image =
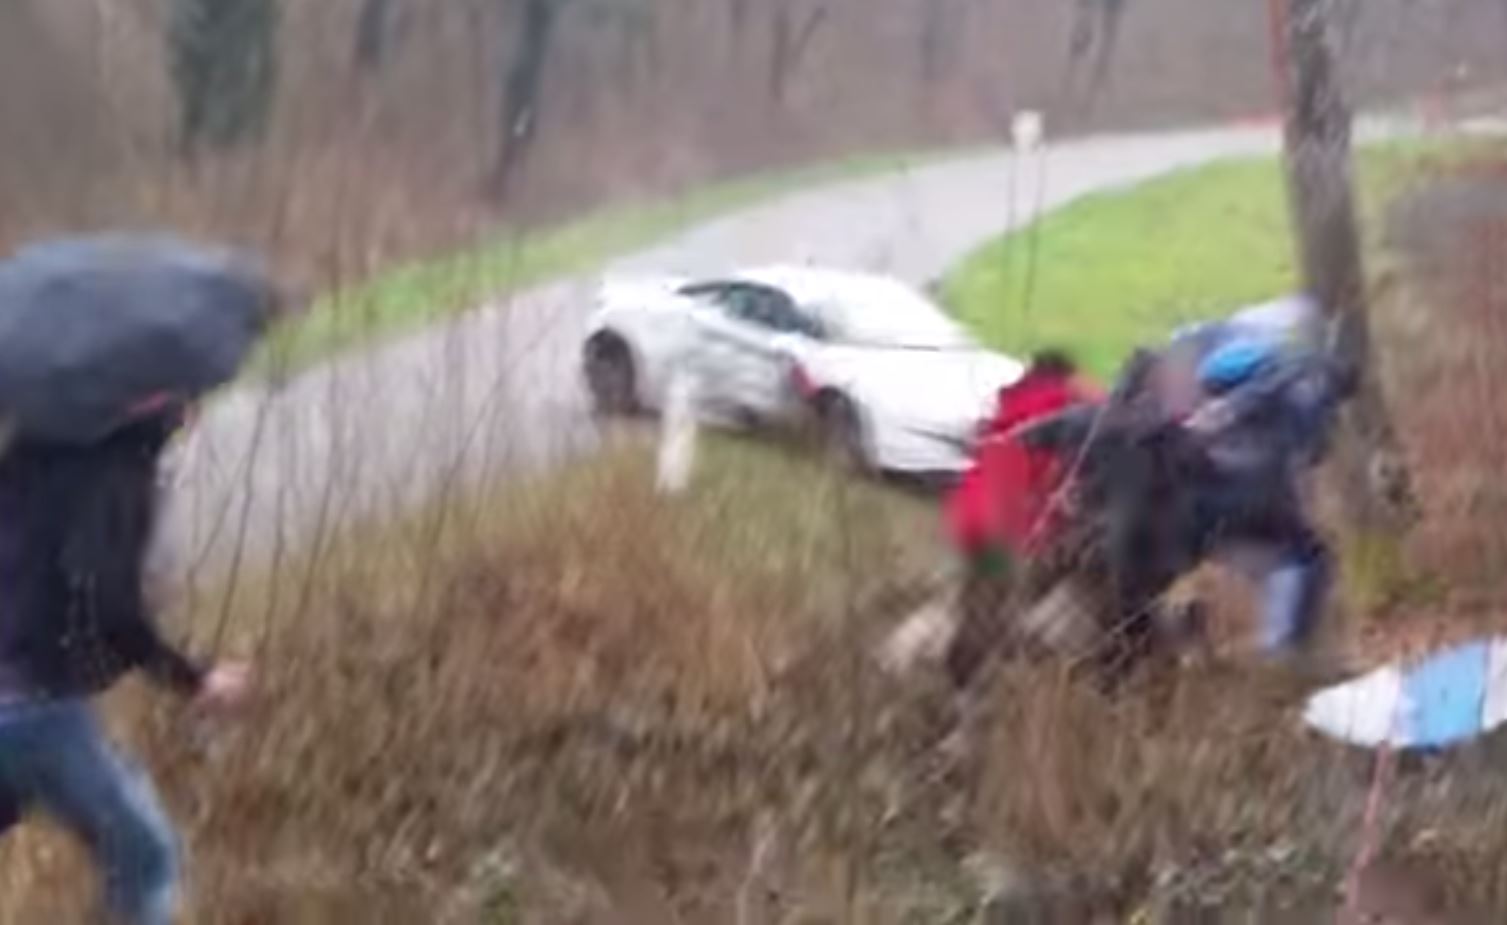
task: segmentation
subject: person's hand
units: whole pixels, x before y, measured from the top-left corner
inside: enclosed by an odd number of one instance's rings
[[[1234,422],[1235,413],[1228,401],[1213,399],[1204,403],[1185,419],[1184,426],[1187,431],[1200,437],[1207,438],[1227,430]]]
[[[247,699],[251,686],[251,669],[247,663],[231,661],[219,663],[212,667],[204,677],[195,699],[197,705],[206,709],[223,712],[237,707]]]

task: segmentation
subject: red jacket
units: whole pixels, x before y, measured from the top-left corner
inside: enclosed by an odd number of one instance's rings
[[[1053,452],[1028,449],[1014,436],[1019,426],[1098,396],[1093,388],[1070,377],[1030,371],[1023,378],[999,391],[996,413],[983,430],[973,463],[946,502],[946,523],[954,543],[964,552],[975,553],[991,545],[1001,546],[1017,554],[1028,554],[1053,532],[1055,524],[1048,507],[1063,478],[1066,463]]]

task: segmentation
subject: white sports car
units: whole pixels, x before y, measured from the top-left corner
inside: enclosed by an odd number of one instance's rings
[[[900,282],[874,275],[805,267],[771,267],[707,279],[657,278],[604,282],[583,350],[584,377],[599,413],[629,414],[662,408],[670,382],[677,375],[688,376],[698,415],[709,422],[742,426],[796,424],[815,415],[828,439],[856,465],[869,470],[946,477],[963,471],[976,428],[992,411],[997,389],[1017,379],[1024,370],[1018,361],[983,348],[928,299]]]

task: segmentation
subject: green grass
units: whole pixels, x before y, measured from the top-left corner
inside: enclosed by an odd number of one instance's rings
[[[1111,377],[1130,348],[1162,338],[1179,324],[1224,313],[1239,305],[1291,291],[1297,278],[1281,168],[1275,157],[1226,161],[1173,174],[1131,188],[1087,196],[1026,228],[991,242],[964,260],[943,282],[944,301],[992,346],[1018,353],[1049,345],[1072,348],[1086,369],[1098,377]],[[1440,157],[1454,156],[1455,146],[1412,141],[1361,150],[1356,177],[1365,229],[1379,228],[1378,209],[1406,186],[1420,167]]]
[[[305,318],[272,338],[259,365],[293,372],[341,351],[417,328],[534,284],[591,268],[615,256],[648,246],[682,229],[808,186],[904,170],[954,153],[872,155],[798,169],[758,175],[711,186],[671,200],[623,205],[551,228],[531,232],[499,234],[473,248],[451,255],[397,266],[360,283],[318,298]]]

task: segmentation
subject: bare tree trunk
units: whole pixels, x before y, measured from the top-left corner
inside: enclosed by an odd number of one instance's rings
[[[792,31],[790,6],[788,0],[776,0],[772,14],[773,19],[768,79],[769,97],[776,105],[784,103],[789,53]]]
[[[179,136],[185,154],[191,155],[202,145],[226,149],[257,137],[265,126],[275,101],[280,6],[277,0],[174,0],[165,24],[170,55],[170,75],[179,102]]]
[[[735,46],[741,43],[747,19],[748,5],[748,0],[729,0],[729,29]]]
[[[353,56],[354,64],[358,71],[379,72],[385,63],[396,31],[400,0],[363,0],[356,27]]]
[[[829,11],[825,4],[819,4],[810,9],[803,20],[798,23],[794,19],[790,0],[779,0],[775,6],[769,77],[770,100],[781,105],[786,99],[789,78],[799,67],[806,52],[819,29],[827,19]]]
[[[1381,532],[1399,526],[1408,503],[1407,481],[1390,416],[1372,363],[1365,280],[1353,194],[1351,140],[1352,116],[1341,88],[1329,31],[1330,0],[1273,0],[1278,17],[1279,61],[1287,68],[1282,82],[1287,91],[1285,132],[1286,162],[1290,205],[1298,240],[1298,254],[1305,286],[1329,313],[1337,356],[1360,376],[1358,392],[1342,416],[1341,435],[1337,448],[1342,499],[1348,519],[1360,530]]]
[[[1115,55],[1118,48],[1125,9],[1125,0],[1100,0],[1100,24],[1098,46],[1094,67],[1090,92],[1091,97],[1097,97],[1108,83]]]
[[[1125,10],[1125,0],[1078,0],[1069,44],[1067,88],[1065,92],[1085,114],[1090,110],[1108,84],[1119,43]],[[1085,63],[1089,69],[1088,80],[1079,97],[1077,89],[1077,71]]]
[[[505,68],[500,119],[500,145],[489,183],[489,191],[494,201],[506,200],[513,179],[536,135],[539,108],[541,104],[545,69],[550,57],[560,10],[565,0],[522,0],[522,23],[513,30],[512,54]]]
[[[921,0],[921,26],[918,33],[918,54],[919,74],[922,84],[929,87],[948,74],[953,66],[959,22],[961,12],[954,0]]]

